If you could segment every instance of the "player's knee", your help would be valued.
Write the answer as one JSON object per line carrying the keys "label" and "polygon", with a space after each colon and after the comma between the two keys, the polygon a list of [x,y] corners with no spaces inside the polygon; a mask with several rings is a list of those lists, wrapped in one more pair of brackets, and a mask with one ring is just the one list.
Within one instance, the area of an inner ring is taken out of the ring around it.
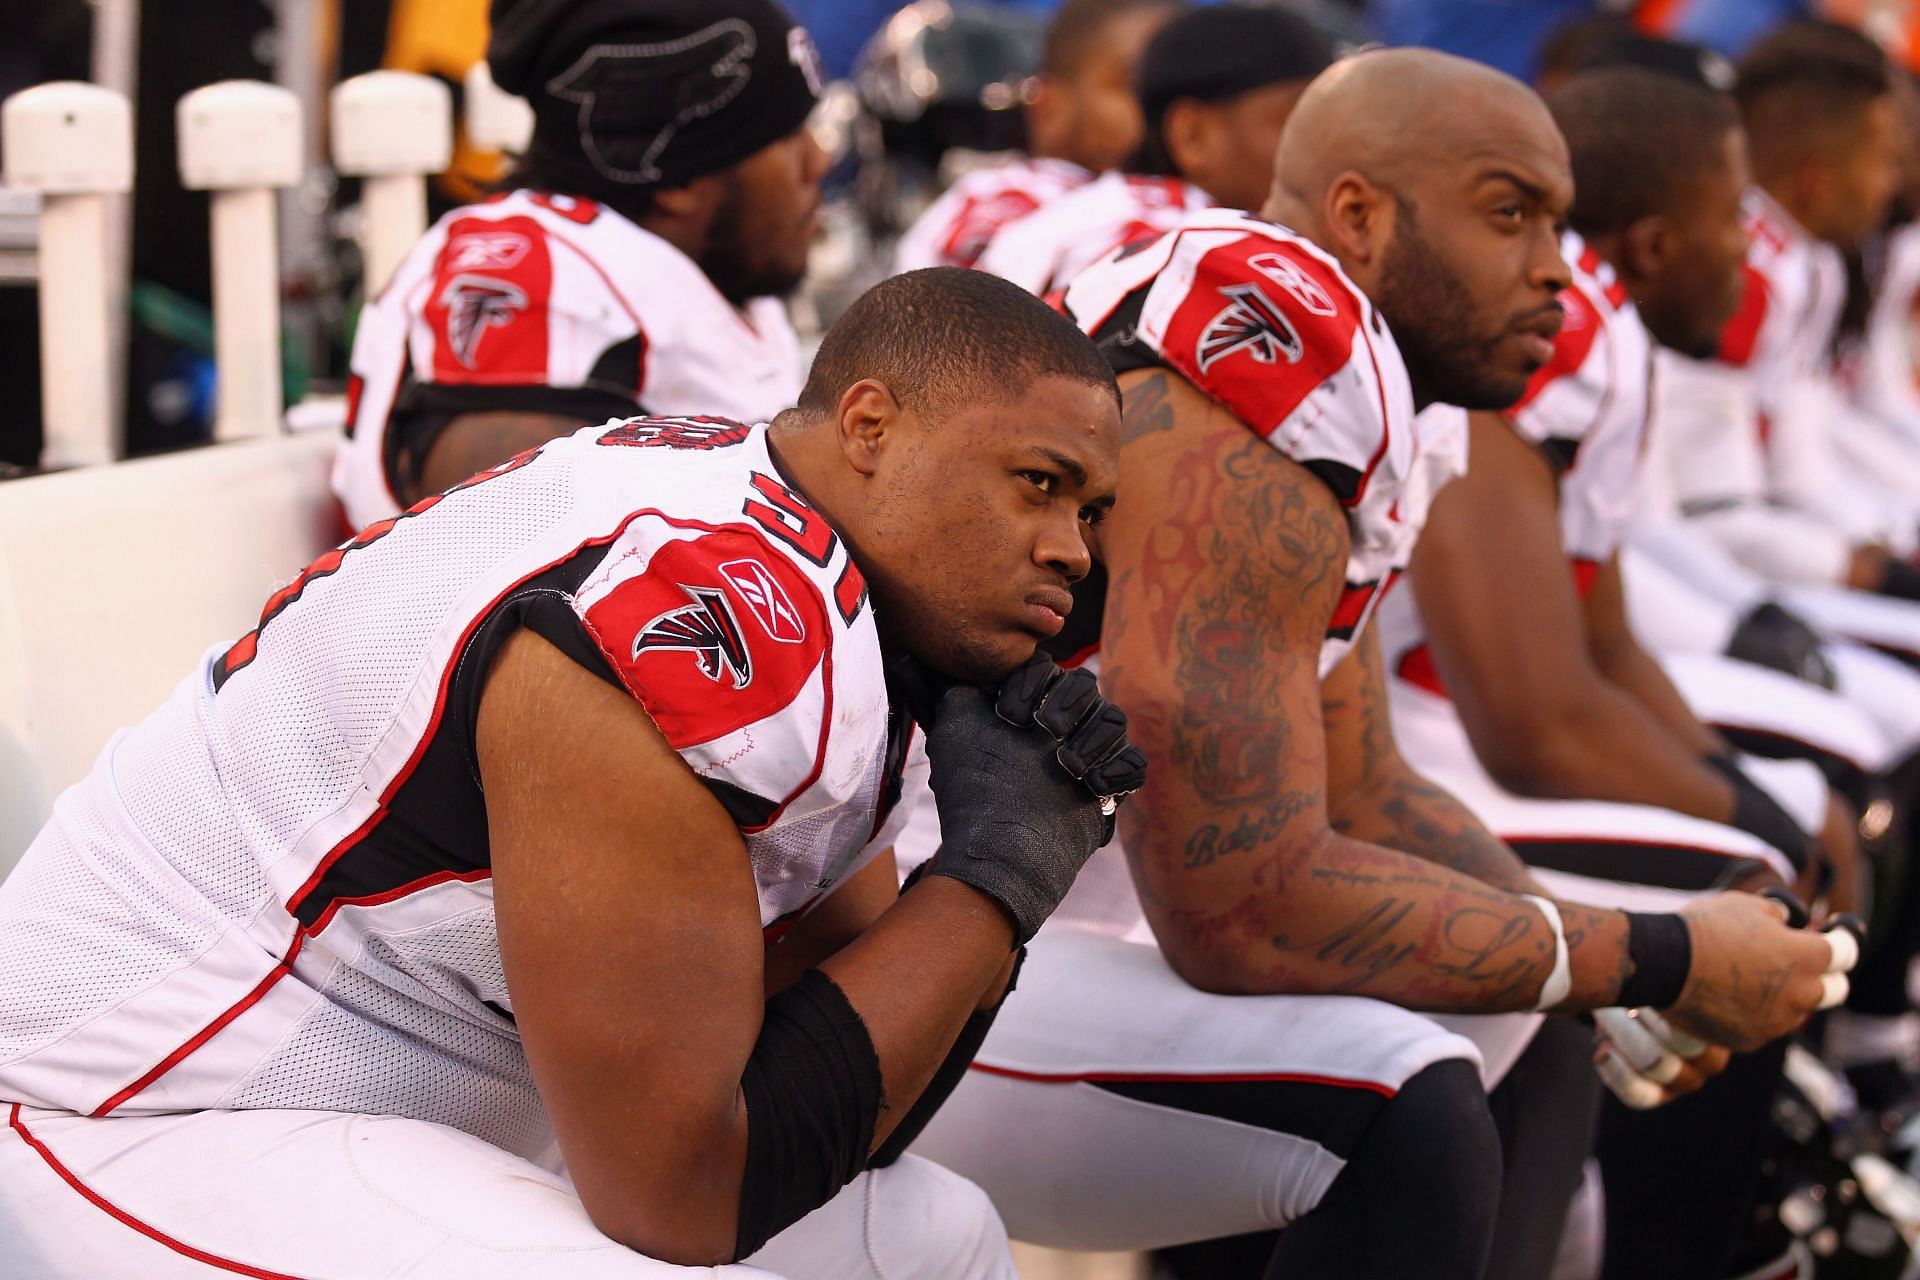
{"label": "player's knee", "polygon": [[1422,1182],[1421,1196],[1431,1206],[1469,1216],[1484,1216],[1491,1224],[1503,1169],[1499,1136],[1476,1065],[1454,1058],[1427,1067],[1408,1080],[1382,1110],[1357,1149],[1350,1165],[1361,1161],[1391,1170],[1392,1180],[1403,1184],[1411,1177]]}
{"label": "player's knee", "polygon": [[886,1277],[904,1280],[1013,1280],[1006,1229],[987,1194],[973,1182],[931,1161],[907,1154],[894,1165],[870,1173],[867,1231],[869,1253]]}

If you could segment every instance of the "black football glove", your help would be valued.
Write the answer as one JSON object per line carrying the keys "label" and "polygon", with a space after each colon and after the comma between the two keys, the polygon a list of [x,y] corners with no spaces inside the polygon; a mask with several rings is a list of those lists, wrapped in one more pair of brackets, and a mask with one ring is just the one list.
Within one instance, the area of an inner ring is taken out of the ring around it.
{"label": "black football glove", "polygon": [[890,680],[926,731],[932,784],[943,840],[931,873],[964,881],[1001,904],[1014,924],[1016,944],[1028,941],[1063,899],[1083,863],[1111,837],[1116,804],[1145,781],[1146,756],[1127,741],[1125,714],[1101,697],[1090,672],[1064,670],[1038,653],[992,692],[961,683],[944,686],[921,669],[895,663]]}

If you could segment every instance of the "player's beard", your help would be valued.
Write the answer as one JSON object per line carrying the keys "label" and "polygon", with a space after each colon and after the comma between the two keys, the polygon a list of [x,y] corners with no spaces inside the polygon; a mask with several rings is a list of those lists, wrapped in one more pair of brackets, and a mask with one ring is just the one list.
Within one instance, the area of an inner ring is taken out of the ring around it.
{"label": "player's beard", "polygon": [[1425,400],[1471,409],[1497,410],[1509,407],[1525,393],[1527,378],[1501,372],[1495,352],[1504,335],[1477,334],[1467,284],[1421,236],[1414,205],[1398,197],[1393,236],[1383,252],[1377,308],[1387,321],[1417,390]]}
{"label": "player's beard", "polygon": [[715,211],[699,266],[722,295],[737,306],[759,297],[786,297],[794,292],[805,277],[805,260],[798,267],[760,259],[745,230],[746,201],[743,187],[735,174],[726,174],[726,191]]}

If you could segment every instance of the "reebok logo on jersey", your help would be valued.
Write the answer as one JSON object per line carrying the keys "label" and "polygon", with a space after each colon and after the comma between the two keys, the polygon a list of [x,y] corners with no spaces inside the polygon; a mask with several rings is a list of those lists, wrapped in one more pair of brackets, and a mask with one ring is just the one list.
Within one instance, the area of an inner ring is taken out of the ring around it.
{"label": "reebok logo on jersey", "polygon": [[439,303],[446,310],[448,342],[453,355],[465,367],[474,368],[482,340],[489,329],[510,324],[526,309],[528,302],[526,291],[509,282],[464,272],[452,278],[441,293]]}
{"label": "reebok logo on jersey", "polygon": [[448,244],[446,266],[453,271],[504,271],[518,265],[527,255],[531,248],[531,240],[521,233],[512,231],[466,233],[456,237]]}
{"label": "reebok logo on jersey", "polygon": [[1335,303],[1325,290],[1293,261],[1278,253],[1264,253],[1248,258],[1248,265],[1281,286],[1310,313],[1322,317],[1333,317],[1338,313]]}
{"label": "reebok logo on jersey", "polygon": [[660,614],[643,627],[633,642],[632,659],[649,649],[681,650],[695,654],[701,673],[718,683],[730,675],[732,689],[743,689],[752,682],[752,662],[745,640],[724,590],[716,587],[678,585],[693,603]]}
{"label": "reebok logo on jersey", "polygon": [[780,643],[799,644],[806,640],[806,628],[797,609],[765,565],[754,559],[737,559],[720,564],[720,571],[740,595],[768,635]]}
{"label": "reebok logo on jersey", "polygon": [[1304,352],[1302,341],[1289,319],[1257,285],[1247,283],[1221,287],[1220,292],[1232,301],[1203,330],[1196,348],[1198,371],[1203,376],[1221,359],[1241,351],[1247,352],[1260,364],[1274,364],[1282,354],[1291,363],[1299,362]]}

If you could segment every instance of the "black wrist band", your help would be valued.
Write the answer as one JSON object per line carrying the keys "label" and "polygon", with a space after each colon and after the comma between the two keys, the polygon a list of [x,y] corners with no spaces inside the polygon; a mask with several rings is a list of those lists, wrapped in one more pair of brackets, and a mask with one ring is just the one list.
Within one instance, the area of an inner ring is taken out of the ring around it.
{"label": "black wrist band", "polygon": [[1753,835],[1782,853],[1796,870],[1803,869],[1809,861],[1811,837],[1780,805],[1772,796],[1745,774],[1732,755],[1715,754],[1702,757],[1702,761],[1732,783],[1734,794],[1734,811],[1729,824]]}
{"label": "black wrist band", "polygon": [[1626,913],[1629,926],[1629,954],[1634,970],[1622,985],[1617,1003],[1626,1008],[1649,1007],[1662,1010],[1677,1002],[1683,990],[1691,969],[1691,941],[1686,921],[1677,914]]}

